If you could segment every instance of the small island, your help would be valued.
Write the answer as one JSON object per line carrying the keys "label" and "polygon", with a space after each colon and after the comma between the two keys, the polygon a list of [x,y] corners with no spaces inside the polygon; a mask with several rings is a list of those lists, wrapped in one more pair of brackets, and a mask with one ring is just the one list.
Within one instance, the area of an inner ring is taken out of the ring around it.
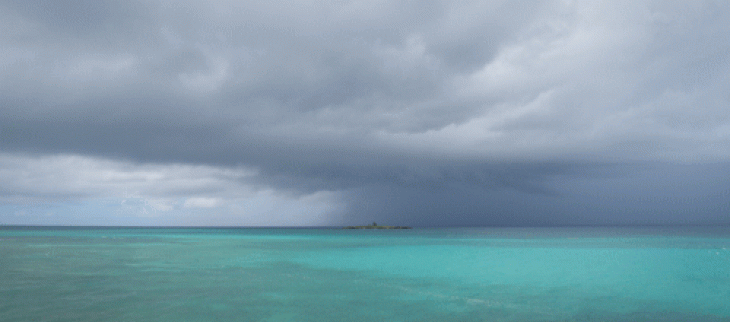
{"label": "small island", "polygon": [[403,226],[379,226],[374,221],[372,225],[362,226],[347,226],[342,229],[410,229],[413,227]]}

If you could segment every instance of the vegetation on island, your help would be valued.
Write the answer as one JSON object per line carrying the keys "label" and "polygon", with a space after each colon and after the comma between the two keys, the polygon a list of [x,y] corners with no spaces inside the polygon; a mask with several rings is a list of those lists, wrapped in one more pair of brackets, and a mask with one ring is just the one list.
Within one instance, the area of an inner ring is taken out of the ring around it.
{"label": "vegetation on island", "polygon": [[379,226],[374,221],[371,225],[363,226],[347,226],[343,228],[345,229],[411,229],[411,227],[405,226]]}

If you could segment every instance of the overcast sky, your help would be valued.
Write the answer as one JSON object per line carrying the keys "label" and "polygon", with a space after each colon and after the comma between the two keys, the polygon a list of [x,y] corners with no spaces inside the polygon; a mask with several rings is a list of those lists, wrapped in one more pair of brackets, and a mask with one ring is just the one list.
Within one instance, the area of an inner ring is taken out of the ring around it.
{"label": "overcast sky", "polygon": [[85,225],[318,226],[378,223],[415,226],[669,224],[730,224],[730,23],[730,1],[227,1],[0,0],[0,224]]}

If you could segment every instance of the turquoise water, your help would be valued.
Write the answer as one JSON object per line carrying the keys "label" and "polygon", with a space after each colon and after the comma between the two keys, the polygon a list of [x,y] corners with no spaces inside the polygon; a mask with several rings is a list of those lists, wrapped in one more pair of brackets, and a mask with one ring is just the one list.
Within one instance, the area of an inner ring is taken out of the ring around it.
{"label": "turquoise water", "polygon": [[384,231],[321,229],[213,229],[0,227],[0,321],[730,321],[730,227],[656,228],[494,228],[424,229]]}

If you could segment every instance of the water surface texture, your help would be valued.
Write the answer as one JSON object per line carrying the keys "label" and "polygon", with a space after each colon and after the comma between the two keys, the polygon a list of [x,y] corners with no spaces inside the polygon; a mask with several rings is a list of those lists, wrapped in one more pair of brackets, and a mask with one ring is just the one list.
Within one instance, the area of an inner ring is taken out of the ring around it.
{"label": "water surface texture", "polygon": [[584,228],[475,228],[388,230],[284,229],[76,228],[0,227],[0,321],[710,321],[730,321],[730,227]]}

